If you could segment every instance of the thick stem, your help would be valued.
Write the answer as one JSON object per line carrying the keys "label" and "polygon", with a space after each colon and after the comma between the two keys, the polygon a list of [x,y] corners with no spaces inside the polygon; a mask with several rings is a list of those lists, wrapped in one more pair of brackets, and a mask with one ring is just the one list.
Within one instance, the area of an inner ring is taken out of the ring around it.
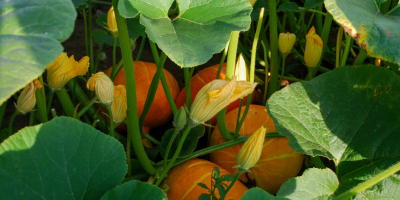
{"label": "thick stem", "polygon": [[46,104],[45,99],[42,94],[41,90],[44,90],[44,87],[41,88],[36,90],[35,95],[36,100],[36,104],[38,109],[40,120],[43,124],[44,123],[48,121],[48,118],[46,108]]}
{"label": "thick stem", "polygon": [[[293,11],[289,11],[287,12],[287,16],[289,23],[289,28],[290,32],[293,32],[291,33],[295,32],[296,28],[296,19]],[[286,3],[290,1],[289,0],[282,0],[282,3]]]}
{"label": "thick stem", "polygon": [[191,108],[191,78],[189,68],[184,68],[184,77],[186,92],[185,106],[186,106],[188,112],[190,112]]}
{"label": "thick stem", "polygon": [[170,91],[168,88],[168,85],[165,77],[164,70],[161,75],[161,82],[165,92],[167,99],[172,110],[172,113],[175,115],[178,111],[177,107]]}
{"label": "thick stem", "polygon": [[29,122],[29,126],[33,126],[35,122],[35,111],[31,111],[30,113]]}
{"label": "thick stem", "polygon": [[327,43],[329,36],[330,31],[333,19],[333,17],[328,11],[327,14],[325,17],[324,26],[323,26],[321,38],[323,42],[323,50],[321,55],[321,59],[323,59],[324,55],[325,52],[330,51],[328,46]]}
{"label": "thick stem", "polygon": [[226,72],[226,78],[227,80],[231,80],[234,75],[235,69],[236,58],[238,43],[239,35],[239,31],[233,31],[231,34],[230,40],[229,43],[229,47],[228,54]]}
{"label": "thick stem", "polygon": [[14,111],[14,113],[11,117],[9,121],[9,127],[8,132],[9,130],[9,135],[12,135],[12,125],[15,118],[19,113],[17,110],[15,113]]}
{"label": "thick stem", "polygon": [[340,54],[342,41],[343,31],[344,30],[343,27],[340,27],[338,31],[337,37],[336,50],[336,57],[335,68],[341,67],[340,66]]}
{"label": "thick stem", "polygon": [[125,19],[119,14],[118,5],[118,0],[113,0],[114,9],[119,33],[120,43],[121,47],[122,57],[124,64],[125,77],[127,81],[126,80],[127,102],[127,116],[129,120],[128,123],[128,134],[131,134],[131,138],[134,150],[137,156],[139,161],[143,167],[149,175],[154,175],[156,172],[156,168],[152,164],[149,159],[144,149],[141,138],[138,119],[137,105],[136,94],[136,87],[135,80],[132,78],[135,77],[134,72],[133,60],[132,55],[129,36],[128,35],[127,25],[125,23]]}
{"label": "thick stem", "polygon": [[46,108],[47,112],[48,115],[50,113],[50,109],[52,108],[50,108],[52,103],[54,92],[55,91],[50,91],[48,94],[47,100],[48,99]]}
{"label": "thick stem", "polygon": [[326,168],[322,161],[321,160],[319,156],[309,156],[315,167],[320,169],[324,169]]}
{"label": "thick stem", "polygon": [[[321,35],[322,33],[322,15],[319,13],[317,13],[316,16],[316,30],[318,35]],[[315,8],[322,13],[323,5],[320,5]]]}
{"label": "thick stem", "polygon": [[259,15],[259,19],[257,25],[256,33],[255,34],[253,43],[251,52],[252,52],[251,56],[250,69],[250,83],[253,84],[254,82],[255,64],[257,52],[257,48],[259,37],[260,32],[262,23],[263,21],[264,12],[264,8],[262,8]]}
{"label": "thick stem", "polygon": [[361,49],[356,59],[357,60],[355,60],[353,65],[355,66],[363,64],[364,60],[368,57],[367,52]]}
{"label": "thick stem", "polygon": [[242,173],[242,172],[246,171],[244,170],[240,168],[239,167],[238,172],[235,177],[227,188],[225,192],[227,194],[234,185],[239,178]]}
{"label": "thick stem", "polygon": [[226,141],[229,141],[234,139],[230,134],[227,128],[225,120],[226,108],[223,108],[217,115],[217,122],[218,128],[221,134]]}
{"label": "thick stem", "polygon": [[65,88],[65,87],[60,88],[62,89],[56,90],[56,94],[63,108],[63,109],[68,117],[73,117],[74,113],[75,107],[72,102]]}
{"label": "thick stem", "polygon": [[278,21],[276,10],[276,0],[268,0],[269,4],[269,18],[270,36],[270,40],[271,61],[270,68],[271,76],[270,78],[268,91],[267,98],[269,98],[276,90],[277,92],[278,74],[279,65],[278,52],[278,40],[277,19]]}
{"label": "thick stem", "polygon": [[349,34],[346,39],[346,43],[343,55],[342,56],[340,67],[342,67],[346,65],[347,57],[349,56],[350,48],[353,42],[352,36],[351,38]]}
{"label": "thick stem", "polygon": [[6,101],[4,101],[0,107],[0,126],[1,126],[3,121],[7,105],[7,101],[8,103],[7,99]]}

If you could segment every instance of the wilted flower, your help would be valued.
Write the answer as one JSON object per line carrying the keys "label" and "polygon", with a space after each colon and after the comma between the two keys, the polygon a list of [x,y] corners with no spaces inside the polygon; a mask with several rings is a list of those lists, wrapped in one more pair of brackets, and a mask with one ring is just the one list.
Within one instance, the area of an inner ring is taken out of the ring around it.
{"label": "wilted flower", "polygon": [[286,57],[291,51],[293,47],[296,40],[296,35],[288,32],[286,33],[280,33],[279,36],[278,45],[279,43],[279,49],[282,54],[283,58],[287,58]]}
{"label": "wilted flower", "polygon": [[113,36],[116,37],[118,37],[118,30],[116,21],[115,14],[113,6],[112,6],[108,12],[107,18],[107,22],[108,28]]}
{"label": "wilted flower", "polygon": [[246,81],[237,81],[234,76],[231,81],[218,79],[208,83],[200,90],[196,96],[192,105],[192,109],[190,113],[190,119],[196,124],[204,123],[206,121],[210,119],[221,110],[232,102],[249,94],[252,93],[257,84],[258,83],[251,84]]}
{"label": "wilted flower", "polygon": [[46,67],[47,71],[47,80],[49,87],[53,90],[57,90],[64,86],[68,81],[75,77],[79,75],[83,75],[87,73],[89,65],[89,57],[85,56],[78,62],[75,60],[73,55],[68,58],[67,53],[62,52],[57,59],[52,62],[51,64]]}
{"label": "wilted flower", "polygon": [[315,67],[318,65],[322,53],[323,45],[322,39],[317,35],[314,27],[312,27],[306,36],[306,42],[305,53],[304,57],[306,65],[309,67]]}
{"label": "wilted flower", "polygon": [[87,88],[93,91],[95,91],[97,96],[99,100],[107,106],[110,106],[114,96],[114,87],[113,83],[109,77],[105,74],[103,72],[99,72],[97,73],[92,75],[92,77],[88,80],[87,84]]}
{"label": "wilted flower", "polygon": [[235,71],[236,80],[239,81],[246,81],[248,80],[248,76],[246,63],[244,59],[242,54],[240,54],[238,59],[237,62],[236,66]]}
{"label": "wilted flower", "polygon": [[263,148],[264,140],[266,132],[266,128],[262,125],[258,130],[253,133],[244,144],[240,150],[237,159],[238,159],[237,163],[238,163],[237,167],[246,170],[248,170],[256,165],[261,156]]}
{"label": "wilted flower", "polygon": [[40,82],[37,79],[32,82],[29,83],[22,91],[19,97],[18,98],[16,106],[17,109],[20,113],[25,114],[33,109],[36,103],[35,93],[36,89],[40,89],[42,86]]}
{"label": "wilted flower", "polygon": [[121,85],[119,85],[114,87],[115,92],[114,93],[114,99],[111,105],[111,109],[113,117],[113,121],[116,123],[120,123],[121,122],[127,117],[127,112],[126,114],[127,108],[127,102],[126,91],[125,86]]}

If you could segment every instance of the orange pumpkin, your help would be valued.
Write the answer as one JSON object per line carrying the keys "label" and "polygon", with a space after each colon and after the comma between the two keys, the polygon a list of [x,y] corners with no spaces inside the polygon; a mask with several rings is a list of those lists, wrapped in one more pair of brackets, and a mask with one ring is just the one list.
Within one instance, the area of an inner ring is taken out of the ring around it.
{"label": "orange pumpkin", "polygon": [[[195,75],[191,78],[191,101],[193,102],[196,96],[200,89],[208,83],[216,79],[216,76],[218,72],[219,64],[212,66],[204,69],[200,71]],[[181,107],[185,104],[186,98],[186,88],[183,88],[181,92],[179,94],[176,100],[176,105],[179,109]],[[240,106],[240,99],[238,99],[227,106],[227,113],[231,110]],[[221,70],[219,79],[225,79],[226,77],[226,63],[224,63]],[[216,117],[215,115],[212,119],[212,125],[215,125],[217,121],[216,122]],[[247,97],[245,97],[243,102],[244,106],[246,103]],[[253,95],[252,101],[254,100],[254,96]]]}
{"label": "orange pumpkin", "polygon": [[[134,66],[136,89],[137,109],[139,118],[142,113],[147,96],[150,85],[153,78],[157,70],[156,64],[147,62],[137,61],[133,61]],[[171,119],[172,115],[172,111],[169,104],[160,80],[152,105],[145,119],[143,128],[146,133],[148,133],[149,129],[159,126],[165,123]],[[163,69],[167,82],[168,86],[173,98],[176,99],[179,93],[179,86],[176,80],[171,73],[164,69]],[[116,77],[114,81],[114,85],[122,85],[126,86],[125,81],[125,75],[123,67]],[[110,67],[103,72],[110,76],[112,68]],[[126,130],[126,124],[121,124],[119,128]]]}
{"label": "orange pumpkin", "polygon": [[[197,200],[202,193],[209,193],[209,191],[197,185],[197,183],[201,183],[205,184],[209,188],[211,188],[211,174],[214,167],[218,167],[220,171],[220,176],[225,175],[230,173],[221,167],[213,163],[206,160],[198,159],[193,159],[173,168],[168,174],[167,180],[167,184],[169,187],[167,194],[168,200]],[[248,189],[238,180],[225,197],[225,199],[240,199]],[[216,195],[219,199],[218,189],[216,189]],[[224,182],[229,185],[231,182]]]}
{"label": "orange pumpkin", "polygon": [[[244,182],[255,181],[258,186],[271,194],[275,194],[279,189],[281,185],[289,179],[297,175],[301,169],[305,155],[295,152],[288,144],[288,138],[267,138],[264,142],[263,152],[257,164],[258,166],[250,169],[253,173],[243,173],[239,178]],[[244,136],[248,136],[255,132],[260,127],[263,125],[267,128],[267,132],[276,132],[274,124],[268,114],[265,106],[255,105],[251,105],[247,115],[239,133]],[[238,145],[217,151],[210,154],[211,161],[226,169],[233,174],[237,171],[237,168],[231,168],[237,165],[237,161],[233,153],[234,152],[237,156],[242,145]],[[226,123],[229,131],[234,133],[235,129],[238,112],[238,107],[226,115]],[[220,134],[218,127],[216,127],[213,132],[210,141],[211,146],[227,142]],[[241,110],[241,115],[245,111],[245,106],[243,106]]]}

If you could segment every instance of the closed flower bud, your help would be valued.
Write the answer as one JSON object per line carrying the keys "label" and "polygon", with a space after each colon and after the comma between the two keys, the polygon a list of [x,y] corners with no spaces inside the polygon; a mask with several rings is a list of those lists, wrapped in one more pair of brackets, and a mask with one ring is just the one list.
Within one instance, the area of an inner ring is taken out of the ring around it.
{"label": "closed flower bud", "polygon": [[72,56],[68,58],[67,53],[63,52],[62,52],[56,60],[46,67],[47,71],[47,80],[49,87],[53,90],[58,90],[62,87],[70,80],[75,77],[79,75],[84,75],[87,73],[89,65],[89,57],[85,56],[78,62],[75,60],[73,54]]}
{"label": "closed flower bud", "polygon": [[238,159],[237,163],[238,163],[237,167],[246,170],[248,170],[256,165],[261,156],[263,148],[264,140],[266,132],[266,127],[262,126],[249,137],[240,150],[237,159]]}
{"label": "closed flower bud", "polygon": [[316,34],[315,29],[316,28],[312,27],[306,36],[306,43],[304,59],[307,66],[310,67],[316,67],[318,64],[320,60],[323,48],[323,43],[320,37]]}
{"label": "closed flower bud", "polygon": [[296,35],[288,32],[286,33],[280,33],[279,36],[278,45],[279,43],[279,49],[282,54],[283,58],[287,58],[286,57],[291,51],[293,47],[296,40]]}
{"label": "closed flower bud", "polygon": [[235,70],[235,74],[237,82],[238,81],[247,81],[248,79],[248,73],[246,63],[244,59],[242,54],[240,54],[238,60],[237,59],[237,64]]}
{"label": "closed flower bud", "polygon": [[178,130],[182,129],[186,124],[187,122],[187,118],[185,109],[182,106],[175,115],[174,118],[173,123],[174,127]]}
{"label": "closed flower bud", "polygon": [[40,82],[37,79],[32,82],[29,83],[22,91],[19,97],[18,98],[16,106],[17,109],[20,113],[25,114],[33,109],[36,103],[35,93],[36,89],[40,89],[42,86]]}
{"label": "closed flower bud", "polygon": [[108,28],[113,36],[116,37],[118,37],[118,30],[116,21],[115,14],[113,6],[112,6],[108,12],[107,18],[107,22]]}
{"label": "closed flower bud", "polygon": [[117,124],[121,122],[127,117],[127,112],[126,114],[127,108],[127,102],[126,91],[125,86],[121,85],[119,85],[114,87],[114,99],[111,105],[111,109],[113,117],[113,121]]}
{"label": "closed flower bud", "polygon": [[97,96],[99,100],[107,106],[110,106],[114,96],[114,87],[113,83],[109,77],[102,72],[98,72],[98,73],[92,75],[92,77],[88,80],[87,84],[87,88],[93,91],[95,91]]}
{"label": "closed flower bud", "polygon": [[221,110],[227,106],[234,101],[247,95],[253,92],[254,88],[256,87],[257,83],[251,84],[246,81],[236,81],[235,76],[231,81],[218,79],[208,83],[199,91],[194,100],[192,105],[192,109],[190,113],[190,118],[194,124],[200,124],[210,119]]}

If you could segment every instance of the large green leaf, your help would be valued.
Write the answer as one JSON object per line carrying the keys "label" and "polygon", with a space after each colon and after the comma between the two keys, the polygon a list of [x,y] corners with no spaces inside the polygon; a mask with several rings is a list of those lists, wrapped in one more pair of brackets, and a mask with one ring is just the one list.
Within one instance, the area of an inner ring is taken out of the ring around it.
{"label": "large green leaf", "polygon": [[[400,77],[388,69],[368,65],[356,67],[351,66],[339,68],[319,76],[311,81],[293,84],[272,95],[267,104],[267,109],[275,123],[277,131],[281,134],[289,138],[289,145],[297,151],[311,155],[320,155],[334,160],[337,166],[337,174],[341,183],[340,192],[357,184],[386,169],[393,164],[400,161],[400,147],[398,143],[400,139]],[[363,192],[364,198],[387,198],[400,199],[400,185],[399,176],[395,174],[372,188]]]}
{"label": "large green leaf", "polygon": [[0,1],[0,98],[0,104],[13,94],[43,73],[45,67],[53,61],[62,52],[63,48],[60,43],[66,40],[71,34],[74,28],[74,23],[77,15],[74,6],[70,0],[13,0],[9,1]]}
{"label": "large green leaf", "polygon": [[88,125],[71,118],[63,117],[58,117],[46,123],[32,127],[28,127],[23,129],[6,140],[0,146],[0,199],[28,199],[32,200],[39,199],[52,199],[62,200],[73,199],[98,199],[109,190],[121,183],[127,171],[126,156],[122,144]]}
{"label": "large green leaf", "polygon": [[129,200],[133,199],[142,200],[167,200],[167,197],[163,190],[156,186],[148,183],[141,182],[137,180],[133,180],[125,183],[107,192],[101,199],[102,200]]}
{"label": "large green leaf", "polygon": [[400,39],[400,16],[395,12],[388,15],[384,15],[380,13],[374,0],[325,0],[325,7],[332,15],[337,22],[342,25],[345,29],[370,56],[383,59],[395,63],[400,64]]}
{"label": "large green leaf", "polygon": [[258,188],[253,188],[248,191],[244,195],[241,199],[242,200],[265,199],[263,200],[295,200],[324,199],[329,199],[338,187],[339,186],[339,182],[334,172],[329,169],[322,169],[310,168],[305,171],[301,177],[293,178],[290,179],[282,185],[275,197],[274,196]]}
{"label": "large green leaf", "polygon": [[237,0],[233,1],[219,0],[200,0],[196,1],[186,0],[177,0],[180,12],[178,16],[171,18],[168,16],[168,12],[174,0],[167,0],[163,1],[155,0],[120,0],[119,7],[122,16],[129,17],[133,17],[139,12],[141,13],[140,18],[140,22],[146,27],[146,31],[150,39],[156,43],[175,63],[182,67],[193,67],[204,63],[208,61],[214,53],[218,53],[224,48],[230,37],[231,31],[240,31],[247,30],[250,26],[251,19],[250,14],[252,7],[247,0]]}

